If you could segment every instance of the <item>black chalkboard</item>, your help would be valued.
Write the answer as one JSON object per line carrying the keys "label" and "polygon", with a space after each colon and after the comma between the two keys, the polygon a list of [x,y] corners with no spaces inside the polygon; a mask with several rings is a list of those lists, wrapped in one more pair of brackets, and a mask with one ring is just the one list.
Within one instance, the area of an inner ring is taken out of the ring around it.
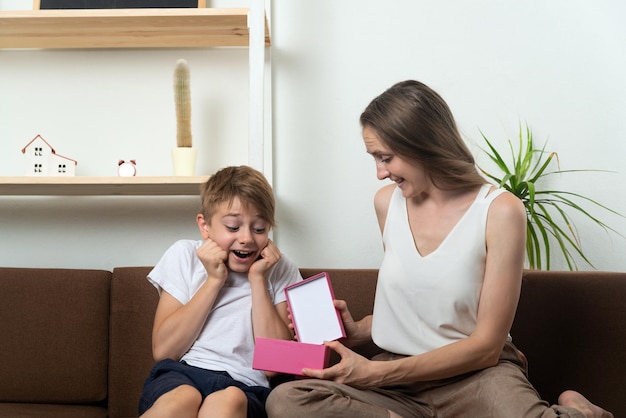
{"label": "black chalkboard", "polygon": [[194,8],[198,7],[198,0],[40,0],[40,9],[106,9],[129,8]]}

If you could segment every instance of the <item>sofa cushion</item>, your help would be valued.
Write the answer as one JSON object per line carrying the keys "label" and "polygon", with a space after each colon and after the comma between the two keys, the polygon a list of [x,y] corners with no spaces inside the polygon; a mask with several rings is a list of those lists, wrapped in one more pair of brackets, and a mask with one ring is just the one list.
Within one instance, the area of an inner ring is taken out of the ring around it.
{"label": "sofa cushion", "polygon": [[0,417],[21,418],[107,418],[107,408],[103,406],[72,405],[50,404],[35,404],[13,403],[0,403]]}
{"label": "sofa cushion", "polygon": [[106,400],[107,392],[110,272],[98,270],[62,269],[0,268],[0,362],[0,401],[20,403],[67,403],[82,404]]}
{"label": "sofa cushion", "polygon": [[626,327],[623,322],[626,317],[626,273],[589,271],[585,272],[529,271],[524,273],[521,297],[511,333],[514,344],[525,353],[529,362],[529,378],[542,397],[550,403],[555,403],[559,394],[567,389],[578,390],[593,402],[613,412],[616,417],[626,417],[626,404],[623,400],[623,389],[626,373]]}
{"label": "sofa cushion", "polygon": [[109,378],[109,417],[114,418],[136,416],[139,400],[144,382],[153,364],[151,345],[152,326],[159,297],[156,288],[148,282],[147,275],[152,267],[126,267],[114,269],[111,287],[111,312]]}

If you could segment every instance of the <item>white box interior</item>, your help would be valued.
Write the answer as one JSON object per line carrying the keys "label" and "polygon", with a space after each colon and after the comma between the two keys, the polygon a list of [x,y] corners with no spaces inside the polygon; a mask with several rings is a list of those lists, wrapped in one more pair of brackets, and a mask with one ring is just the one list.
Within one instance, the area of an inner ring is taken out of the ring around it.
{"label": "white box interior", "polygon": [[332,293],[329,280],[326,274],[319,274],[286,289],[293,321],[299,341],[304,343],[317,344],[338,339],[345,336],[339,315],[334,306]]}

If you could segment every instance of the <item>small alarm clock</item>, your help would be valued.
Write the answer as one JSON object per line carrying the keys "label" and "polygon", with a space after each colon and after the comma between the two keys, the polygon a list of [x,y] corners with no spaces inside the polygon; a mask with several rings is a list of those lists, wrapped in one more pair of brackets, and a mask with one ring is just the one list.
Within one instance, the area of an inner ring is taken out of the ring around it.
{"label": "small alarm clock", "polygon": [[136,164],[135,160],[123,161],[125,160],[119,160],[118,165],[118,175],[121,176],[135,176],[136,174]]}

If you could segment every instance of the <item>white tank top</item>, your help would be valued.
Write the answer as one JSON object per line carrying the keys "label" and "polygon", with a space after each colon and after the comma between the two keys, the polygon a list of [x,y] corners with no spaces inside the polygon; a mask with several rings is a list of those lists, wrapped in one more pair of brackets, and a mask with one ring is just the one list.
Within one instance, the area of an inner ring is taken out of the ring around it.
{"label": "white tank top", "polygon": [[383,236],[385,251],[379,274],[372,323],[372,338],[379,347],[391,352],[406,355],[417,355],[468,337],[476,327],[478,304],[485,271],[486,253],[486,226],[488,209],[492,201],[505,190],[499,188],[488,194],[491,184],[482,186],[472,204],[435,251],[422,257],[416,248],[409,224],[406,203],[400,189],[395,188],[390,201]]}

